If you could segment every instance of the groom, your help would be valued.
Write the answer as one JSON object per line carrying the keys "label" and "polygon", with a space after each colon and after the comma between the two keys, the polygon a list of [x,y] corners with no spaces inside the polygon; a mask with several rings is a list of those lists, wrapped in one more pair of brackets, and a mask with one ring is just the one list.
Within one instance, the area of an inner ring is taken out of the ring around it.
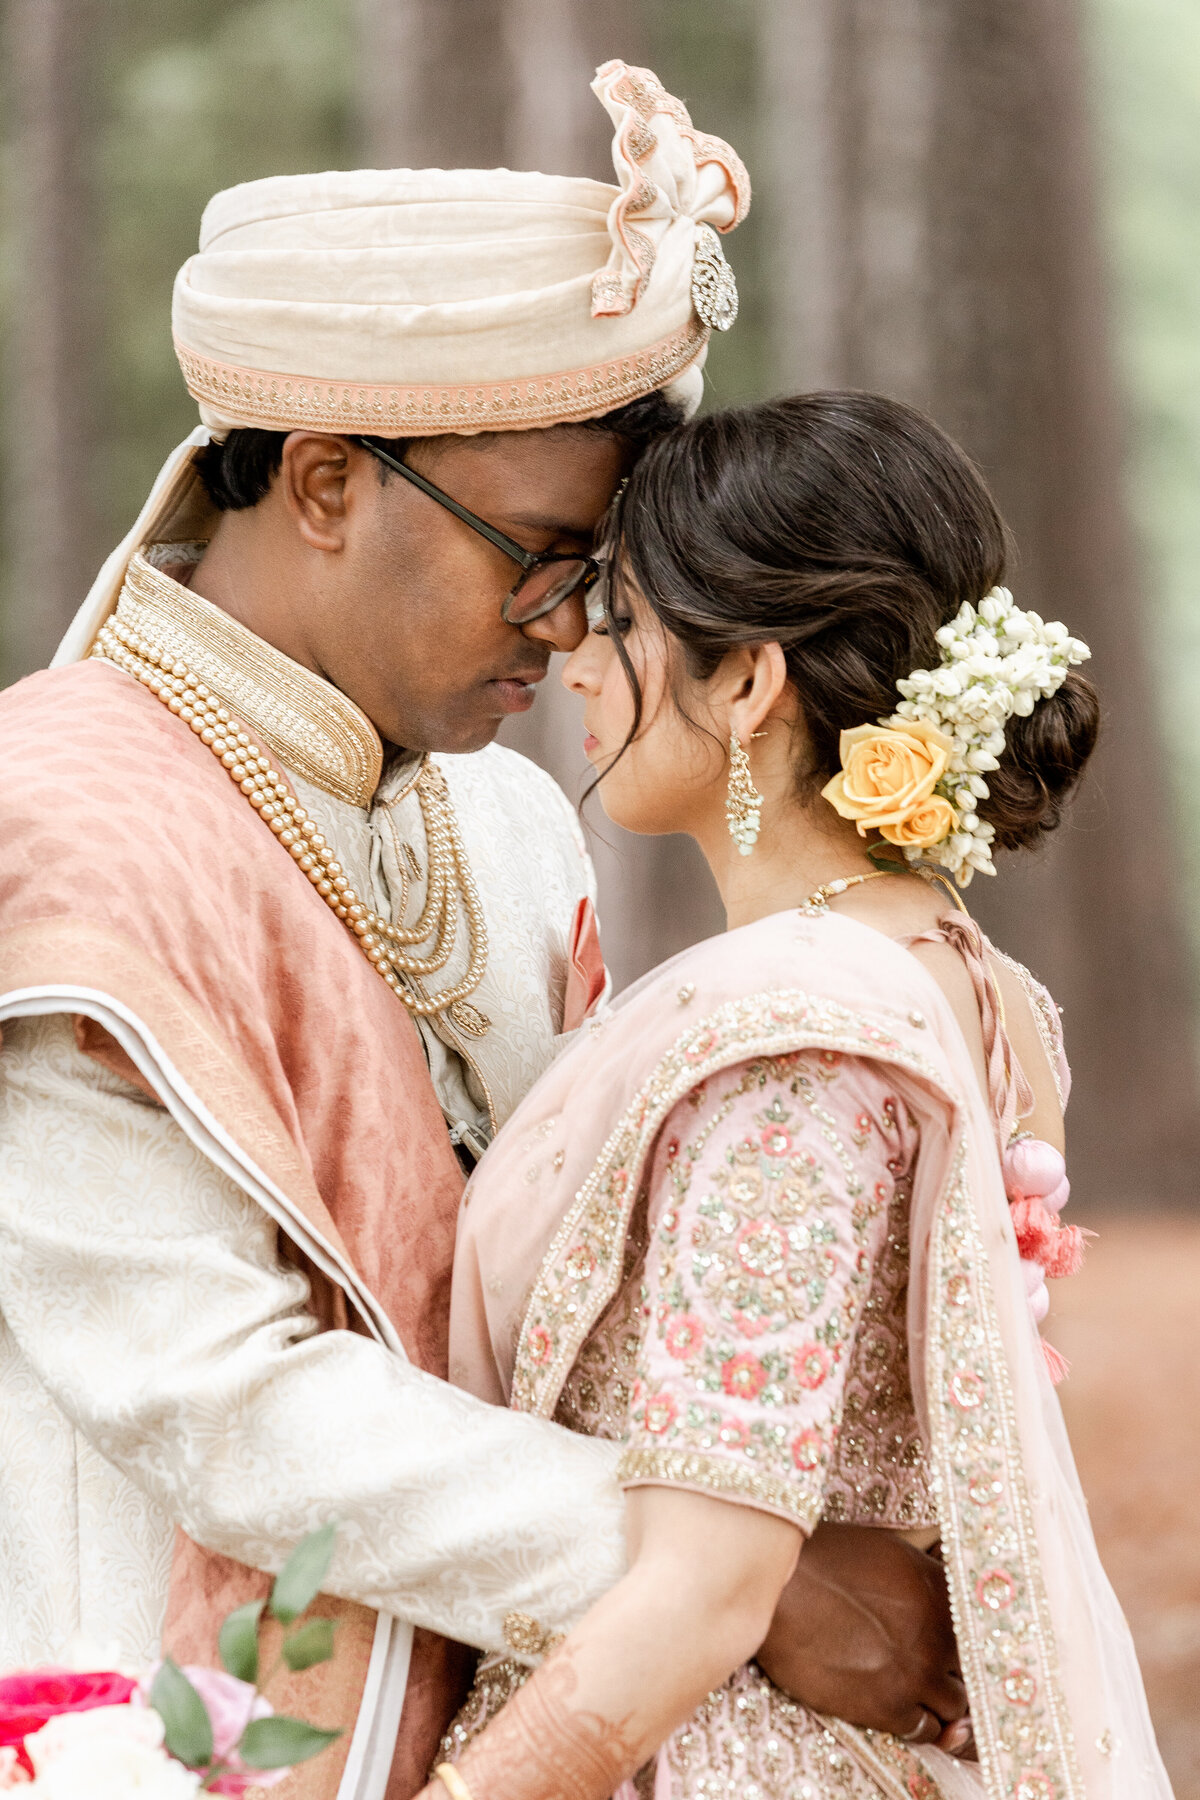
{"label": "groom", "polygon": [[[463,1686],[462,1644],[518,1653],[573,1622],[622,1572],[622,1513],[610,1445],[477,1402],[444,1381],[448,1280],[463,1173],[550,1058],[565,1012],[595,995],[587,925],[592,878],[573,813],[548,777],[490,743],[504,715],[527,708],[551,654],[580,640],[596,525],[634,456],[696,404],[709,330],[730,322],[735,291],[717,241],[746,211],[746,173],[726,144],[701,136],[647,73],[608,64],[595,85],[615,124],[618,185],[499,172],[366,172],[258,181],[215,198],[175,292],[176,349],[205,426],[170,458],[131,534],[108,561],[51,670],[17,686],[0,706],[0,1540],[0,1666],[55,1659],[76,1630],[146,1663],[162,1643],[181,1660],[214,1662],[216,1627],[311,1528],[341,1522],[322,1612],[340,1619],[337,1658],[276,1704],[347,1728],[336,1749],[294,1775],[288,1794],[399,1799],[419,1786]],[[807,1546],[762,1661],[811,1706],[927,1740],[964,1709],[937,1565],[881,1535],[827,1527]]]}

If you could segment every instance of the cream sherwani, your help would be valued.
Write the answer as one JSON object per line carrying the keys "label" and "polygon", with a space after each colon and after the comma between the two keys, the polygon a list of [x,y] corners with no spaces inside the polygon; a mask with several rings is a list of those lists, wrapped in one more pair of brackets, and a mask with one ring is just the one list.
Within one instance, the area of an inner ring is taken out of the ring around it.
{"label": "cream sherwani", "polygon": [[[611,1447],[483,1404],[420,1371],[368,1336],[316,1330],[305,1277],[281,1255],[278,1226],[239,1181],[237,1168],[196,1144],[169,1112],[78,1049],[69,1016],[26,1009],[5,1022],[0,1087],[0,1666],[54,1659],[77,1631],[143,1663],[157,1652],[174,1528],[250,1566],[273,1567],[302,1534],[334,1516],[342,1522],[330,1590],[485,1649],[502,1647],[504,1615],[519,1609],[558,1629],[576,1619],[623,1568],[622,1520]],[[485,1141],[551,1060],[564,987],[568,925],[592,875],[573,811],[552,781],[524,759],[494,746],[473,756],[440,758],[486,915],[490,947],[487,975],[471,1000],[491,1021],[482,1039],[461,1039],[442,1021],[421,1027],[436,1091],[454,1136]],[[424,898],[426,847],[412,761],[381,769],[378,737],[350,702],[165,575],[137,561],[123,602],[219,690],[276,755],[359,891],[385,916],[414,918]],[[465,925],[444,978],[455,981],[467,964]]]}

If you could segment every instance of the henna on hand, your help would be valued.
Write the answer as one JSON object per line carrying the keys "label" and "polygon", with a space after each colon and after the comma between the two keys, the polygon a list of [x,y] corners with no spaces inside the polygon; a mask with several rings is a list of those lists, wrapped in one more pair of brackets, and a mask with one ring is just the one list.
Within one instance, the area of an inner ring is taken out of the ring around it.
{"label": "henna on hand", "polygon": [[575,1699],[579,1685],[575,1646],[568,1644],[557,1649],[509,1701],[483,1733],[464,1752],[457,1765],[477,1800],[606,1800],[644,1758],[630,1728],[630,1719],[612,1720],[580,1707]]}

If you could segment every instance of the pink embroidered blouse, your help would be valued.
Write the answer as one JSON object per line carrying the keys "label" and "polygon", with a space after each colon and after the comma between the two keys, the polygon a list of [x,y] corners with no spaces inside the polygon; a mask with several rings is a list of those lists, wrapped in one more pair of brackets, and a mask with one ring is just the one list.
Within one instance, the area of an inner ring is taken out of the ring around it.
{"label": "pink embroidered blouse", "polygon": [[917,1136],[878,1064],[829,1052],[807,1051],[730,1069],[692,1091],[675,1109],[661,1135],[629,1242],[623,1286],[586,1344],[565,1386],[556,1417],[578,1431],[625,1440],[621,1473],[625,1486],[658,1481],[708,1491],[792,1518],[809,1531],[821,1517],[910,1529],[936,1522],[909,1387],[905,1323],[909,1183]]}

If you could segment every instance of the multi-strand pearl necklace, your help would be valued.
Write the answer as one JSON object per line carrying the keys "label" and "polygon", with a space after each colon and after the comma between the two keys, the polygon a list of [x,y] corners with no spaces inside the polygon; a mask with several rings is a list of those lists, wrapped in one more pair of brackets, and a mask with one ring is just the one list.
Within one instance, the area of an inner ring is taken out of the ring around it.
{"label": "multi-strand pearl necklace", "polygon": [[[426,759],[415,784],[426,832],[429,866],[427,899],[419,919],[410,927],[391,923],[359,899],[327,840],[273,765],[215,694],[181,661],[156,647],[114,615],[102,627],[92,652],[130,673],[186,724],[205,743],[337,917],[353,932],[365,956],[410,1012],[425,1017],[444,1012],[466,1036],[480,1037],[490,1028],[487,1018],[465,998],[479,986],[486,968],[488,949],[486,923],[442,772]],[[470,951],[467,972],[455,985],[434,994],[425,993],[422,980],[445,966],[455,946],[460,891],[469,926]],[[432,953],[420,957],[404,947],[424,944],[433,938]]]}

